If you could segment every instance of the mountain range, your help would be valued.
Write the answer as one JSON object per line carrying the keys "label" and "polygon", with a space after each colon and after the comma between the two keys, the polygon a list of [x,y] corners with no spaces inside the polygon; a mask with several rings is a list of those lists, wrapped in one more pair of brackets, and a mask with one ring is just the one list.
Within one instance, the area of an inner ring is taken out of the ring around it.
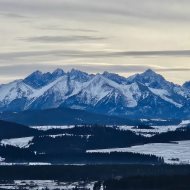
{"label": "mountain range", "polygon": [[24,79],[15,81],[5,84],[0,85],[0,112],[17,112],[63,108],[68,108],[77,110],[81,110],[97,114],[102,114],[106,115],[123,117],[133,119],[146,118],[150,119],[155,118],[170,119],[175,118],[186,119],[190,117],[190,82],[187,82],[183,85],[178,85],[168,81],[162,76],[150,69],[141,74],[136,74],[127,78],[114,73],[105,72],[101,74],[90,74],[74,69],[68,72],[64,72],[61,68],[51,72],[43,73],[40,71],[35,71]]}

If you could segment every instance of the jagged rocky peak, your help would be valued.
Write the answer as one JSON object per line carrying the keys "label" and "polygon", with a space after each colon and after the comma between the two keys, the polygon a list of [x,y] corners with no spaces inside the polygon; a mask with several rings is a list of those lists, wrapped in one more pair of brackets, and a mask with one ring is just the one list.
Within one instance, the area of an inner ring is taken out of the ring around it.
{"label": "jagged rocky peak", "polygon": [[149,75],[158,75],[156,72],[151,69],[147,69],[144,73],[144,74]]}
{"label": "jagged rocky peak", "polygon": [[63,70],[59,69],[57,69],[52,73],[49,72],[43,73],[42,72],[38,70],[34,72],[24,79],[23,82],[28,85],[36,89],[40,88],[46,85],[60,77],[64,75],[65,74]]}
{"label": "jagged rocky peak", "polygon": [[163,77],[163,76],[157,73],[150,69],[149,69],[144,72],[143,73],[134,75],[128,78],[128,82],[130,83],[137,82],[144,84],[147,86],[154,88],[158,88],[162,89],[163,88],[169,87],[173,84],[169,82]]}
{"label": "jagged rocky peak", "polygon": [[146,71],[141,74],[140,74],[136,76],[140,76],[142,78],[146,78],[149,79],[147,78],[152,79],[163,79],[165,78],[161,75],[157,73],[151,69],[147,69]]}
{"label": "jagged rocky peak", "polygon": [[94,76],[93,81],[94,82],[98,82],[96,83],[100,82],[100,81],[105,79],[104,76],[103,76],[99,73],[98,73]]}
{"label": "jagged rocky peak", "polygon": [[107,78],[114,81],[115,82],[119,84],[125,84],[127,82],[126,78],[117,74],[108,72],[109,71],[105,71],[102,75]]}
{"label": "jagged rocky peak", "polygon": [[62,76],[66,74],[63,69],[57,68],[59,69],[57,69],[54,71],[52,73],[53,76]]}
{"label": "jagged rocky peak", "polygon": [[44,75],[43,74],[41,71],[37,70],[32,73],[27,77],[26,78],[36,77]]}
{"label": "jagged rocky peak", "polygon": [[81,81],[79,82],[84,82],[89,80],[91,77],[92,76],[87,73],[76,69],[73,69],[67,73],[71,79]]}
{"label": "jagged rocky peak", "polygon": [[183,86],[185,88],[189,89],[190,91],[190,81],[188,81],[184,83]]}
{"label": "jagged rocky peak", "polygon": [[[18,84],[18,82],[10,83],[6,85],[0,86],[0,111],[10,109],[8,110],[34,109],[42,109],[58,107],[59,105],[81,107],[88,111],[103,112],[111,114],[123,114],[125,115],[129,113],[134,116],[138,114],[144,117],[143,113],[150,114],[156,118],[164,115],[177,113],[178,110],[180,114],[186,113],[180,110],[183,105],[185,110],[189,110],[187,107],[190,95],[190,90],[186,90],[189,86],[190,82],[185,83],[183,87],[172,83],[166,80],[160,75],[150,69],[147,70],[143,73],[134,75],[130,77],[126,78],[114,73],[105,72],[101,74],[93,75],[74,69],[66,73],[61,69],[57,69],[52,72],[43,73],[40,71],[36,71],[27,77]],[[155,109],[155,113],[151,112]],[[123,106],[122,110],[119,109]]]}
{"label": "jagged rocky peak", "polygon": [[74,69],[71,69],[70,73],[69,71],[70,75],[88,75],[88,73],[78,70],[73,68]]}

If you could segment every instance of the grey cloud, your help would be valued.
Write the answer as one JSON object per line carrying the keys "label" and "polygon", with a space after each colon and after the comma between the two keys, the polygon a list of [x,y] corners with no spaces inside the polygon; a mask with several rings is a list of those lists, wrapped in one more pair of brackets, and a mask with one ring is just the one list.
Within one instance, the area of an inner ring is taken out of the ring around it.
{"label": "grey cloud", "polygon": [[78,28],[70,28],[62,27],[57,25],[54,25],[50,26],[44,26],[38,27],[39,29],[46,30],[56,30],[63,31],[78,32],[83,32],[92,33],[96,33],[99,31],[97,30],[90,29]]}
{"label": "grey cloud", "polygon": [[149,65],[151,66],[141,65],[106,65],[99,65],[98,67],[94,65],[95,66],[91,65],[83,64],[79,65],[75,64],[70,64],[62,67],[66,68],[64,67],[68,68],[66,69],[77,68],[83,70],[87,72],[94,72],[94,73],[98,72],[102,72],[107,71],[117,73],[126,73],[126,72],[130,73],[139,72],[143,72],[148,69],[151,69],[157,72],[171,72],[175,71],[182,72],[189,72],[190,70],[190,69],[186,68],[159,68]]}
{"label": "grey cloud", "polygon": [[16,13],[4,12],[0,12],[0,16],[1,15],[5,17],[14,18],[25,18],[23,19],[28,18],[30,17],[20,14]]}
{"label": "grey cloud", "polygon": [[30,42],[37,42],[50,43],[54,43],[71,42],[75,42],[75,41],[79,42],[90,41],[96,41],[103,40],[107,39],[103,37],[87,36],[82,36],[77,35],[73,36],[42,36],[36,37],[24,38],[20,38],[20,40],[22,40]]}
{"label": "grey cloud", "polygon": [[18,78],[22,78],[22,77],[27,75],[28,74],[29,74],[35,70],[52,70],[56,68],[56,65],[45,64],[47,65],[41,64],[36,63],[34,64],[18,64],[2,66],[0,68],[0,76],[21,76]]}
{"label": "grey cloud", "polygon": [[162,51],[137,51],[121,52],[116,52],[111,55],[122,56],[188,56],[189,58],[190,54],[190,50],[164,50]]}
{"label": "grey cloud", "polygon": [[[134,73],[143,72],[148,69],[151,69],[157,72],[171,72],[175,71],[180,72],[189,72],[190,70],[190,69],[182,68],[172,68],[174,69],[169,68],[165,68],[159,69],[154,67],[154,66],[136,65],[100,65],[98,67],[95,65],[79,64],[81,65],[75,64],[67,64],[69,65],[61,66],[61,67],[67,70],[69,70],[73,68],[77,68],[77,69],[85,71],[91,73],[101,73],[105,71],[116,73]],[[55,69],[55,66],[54,67]]]}
{"label": "grey cloud", "polygon": [[119,15],[120,16],[129,17],[127,18],[134,17],[140,19],[147,18],[151,20],[161,19],[164,21],[168,19],[173,19],[174,21],[179,20],[184,21],[184,20],[188,21],[190,17],[190,12],[188,8],[190,6],[190,2],[187,0],[167,0],[163,1],[153,0],[116,0],[118,1],[112,0],[95,0],[97,1],[91,0],[53,0],[55,1],[49,0],[44,1],[40,0],[26,1],[17,0],[11,1],[13,0],[1,0],[0,5],[0,10],[14,11],[17,12],[21,11],[26,13],[35,14],[45,14],[53,16],[64,16],[74,17],[78,19],[84,18],[89,19],[93,17],[98,19],[102,18],[102,15],[112,15],[111,20],[115,16]]}
{"label": "grey cloud", "polygon": [[181,50],[161,51],[113,51],[91,51],[73,50],[51,50],[47,51],[34,51],[16,52],[0,53],[0,60],[13,60],[23,58],[32,57],[47,56],[64,57],[68,57],[73,58],[71,57],[80,58],[104,58],[113,57],[111,58],[118,57],[147,57],[145,58],[152,57],[178,57],[189,57],[190,55],[190,50]]}

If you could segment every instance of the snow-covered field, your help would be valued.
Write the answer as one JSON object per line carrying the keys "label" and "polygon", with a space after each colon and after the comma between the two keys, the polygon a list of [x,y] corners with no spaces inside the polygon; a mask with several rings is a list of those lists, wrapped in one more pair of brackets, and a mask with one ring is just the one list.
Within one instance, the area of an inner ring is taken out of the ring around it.
{"label": "snow-covered field", "polygon": [[50,135],[45,135],[45,136],[53,138],[61,137],[68,136],[79,137],[83,138],[84,137],[88,139],[90,136],[93,136],[91,135],[78,135],[70,134],[64,133],[66,134],[62,134]]}
{"label": "snow-covered field", "polygon": [[[172,125],[156,126],[151,126],[151,129],[143,129],[132,126],[128,126],[124,125],[121,126],[117,126],[117,129],[122,130],[129,130],[139,135],[146,136],[144,137],[149,137],[153,136],[157,134],[165,133],[171,131],[175,131],[175,130],[180,128],[185,127],[189,124],[190,124],[190,120],[184,120],[178,125]],[[159,119],[158,121],[160,121]]]}
{"label": "snow-covered field", "polygon": [[45,162],[21,162],[23,163],[16,162],[12,163],[14,162],[4,162],[5,158],[1,163],[0,161],[0,166],[9,166],[20,165],[24,165],[29,166],[27,165],[32,166],[42,166],[53,165],[51,163]]}
{"label": "snow-covered field", "polygon": [[32,190],[47,189],[51,190],[58,189],[67,190],[80,189],[84,189],[93,190],[93,189],[95,182],[83,182],[85,181],[77,182],[63,182],[51,180],[13,180],[15,181],[7,182],[0,181],[0,189],[12,189],[10,190],[27,189]]}
{"label": "snow-covered field", "polygon": [[103,153],[118,152],[129,152],[146,154],[150,154],[165,158],[164,159],[165,163],[176,164],[190,164],[190,140],[186,140],[188,141],[181,141],[169,143],[154,143],[142,145],[134,146],[126,148],[117,148],[105,149],[93,150],[89,150],[86,152],[90,153],[99,152]]}
{"label": "snow-covered field", "polygon": [[[164,133],[170,131],[174,131],[179,128],[184,127],[186,127],[189,123],[190,125],[190,120],[183,120],[179,125],[157,126],[151,126],[151,129],[141,129],[134,126],[129,126],[125,125],[117,126],[116,129],[121,130],[129,130],[139,135],[145,136],[146,137],[150,137],[155,135],[158,134]],[[32,128],[40,130],[45,131],[52,129],[71,129],[76,127],[73,125],[64,125],[62,126],[29,126]],[[112,125],[111,125],[107,125],[107,127],[116,127]],[[163,120],[158,120],[154,119],[157,121],[161,121]],[[79,127],[81,126],[76,126]],[[164,119],[163,121],[165,121]]]}
{"label": "snow-covered field", "polygon": [[33,137],[22,137],[24,138],[19,138],[5,139],[1,140],[0,144],[3,145],[9,145],[21,148],[28,148],[30,145],[30,143],[33,139]]}
{"label": "snow-covered field", "polygon": [[185,125],[190,124],[190,120],[183,120],[181,123],[181,125]]}
{"label": "snow-covered field", "polygon": [[[17,147],[22,148],[29,148],[30,145],[32,145],[32,141],[34,137],[24,137],[20,138],[16,138],[8,139],[4,139],[0,141],[0,145],[4,145],[4,146],[8,145]],[[49,135],[39,136],[42,137],[47,137],[45,136],[52,138],[62,137],[67,136],[77,136],[83,138],[87,138],[87,139],[92,135],[76,135],[64,133],[64,134]]]}
{"label": "snow-covered field", "polygon": [[167,126],[151,126],[152,129],[143,129],[137,128],[133,126],[118,126],[117,128],[120,130],[129,130],[139,135],[146,136],[144,137],[149,137],[153,136],[157,134],[165,133],[169,131],[174,131],[182,126],[180,125],[171,125]]}
{"label": "snow-covered field", "polygon": [[[157,134],[165,133],[169,131],[174,131],[179,128],[184,127],[189,124],[190,124],[190,120],[183,120],[179,125],[175,125],[155,126],[151,126],[151,129],[144,129],[138,128],[134,126],[123,125],[117,126],[116,129],[125,131],[126,130],[132,131],[133,132],[139,135],[141,135],[147,137],[151,137]],[[49,126],[29,126],[32,128],[37,129],[42,131],[46,131],[52,129],[71,129],[76,127],[73,125],[67,125],[57,126],[51,125]],[[107,127],[114,127],[116,126],[111,125],[107,125]],[[163,120],[158,120],[154,119],[157,121],[161,121]],[[164,119],[163,121],[165,121]],[[79,127],[78,125],[77,127]]]}
{"label": "snow-covered field", "polygon": [[1,157],[0,158],[0,162],[3,162],[5,159]]}
{"label": "snow-covered field", "polygon": [[65,125],[61,126],[57,126],[51,125],[53,126],[30,126],[30,127],[38,130],[45,131],[53,129],[71,129],[75,127],[74,125],[67,125],[69,126]]}

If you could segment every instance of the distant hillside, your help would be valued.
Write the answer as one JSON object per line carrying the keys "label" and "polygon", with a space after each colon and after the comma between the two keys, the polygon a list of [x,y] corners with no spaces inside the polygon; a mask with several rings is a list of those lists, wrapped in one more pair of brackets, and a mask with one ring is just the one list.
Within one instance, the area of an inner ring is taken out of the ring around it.
{"label": "distant hillside", "polygon": [[25,125],[70,125],[91,124],[112,125],[116,124],[119,125],[123,124],[130,125],[137,125],[140,123],[137,121],[129,120],[127,119],[114,116],[110,116],[92,113],[87,112],[87,111],[71,109],[69,108],[56,108],[58,109],[38,110],[33,110],[20,112],[16,113],[10,112],[5,112],[0,114],[0,118],[4,120],[10,121],[18,123]]}
{"label": "distant hillside", "polygon": [[17,138],[21,137],[25,137],[37,134],[38,132],[37,130],[29,128],[29,127],[22,125],[10,122],[0,120],[0,139]]}

